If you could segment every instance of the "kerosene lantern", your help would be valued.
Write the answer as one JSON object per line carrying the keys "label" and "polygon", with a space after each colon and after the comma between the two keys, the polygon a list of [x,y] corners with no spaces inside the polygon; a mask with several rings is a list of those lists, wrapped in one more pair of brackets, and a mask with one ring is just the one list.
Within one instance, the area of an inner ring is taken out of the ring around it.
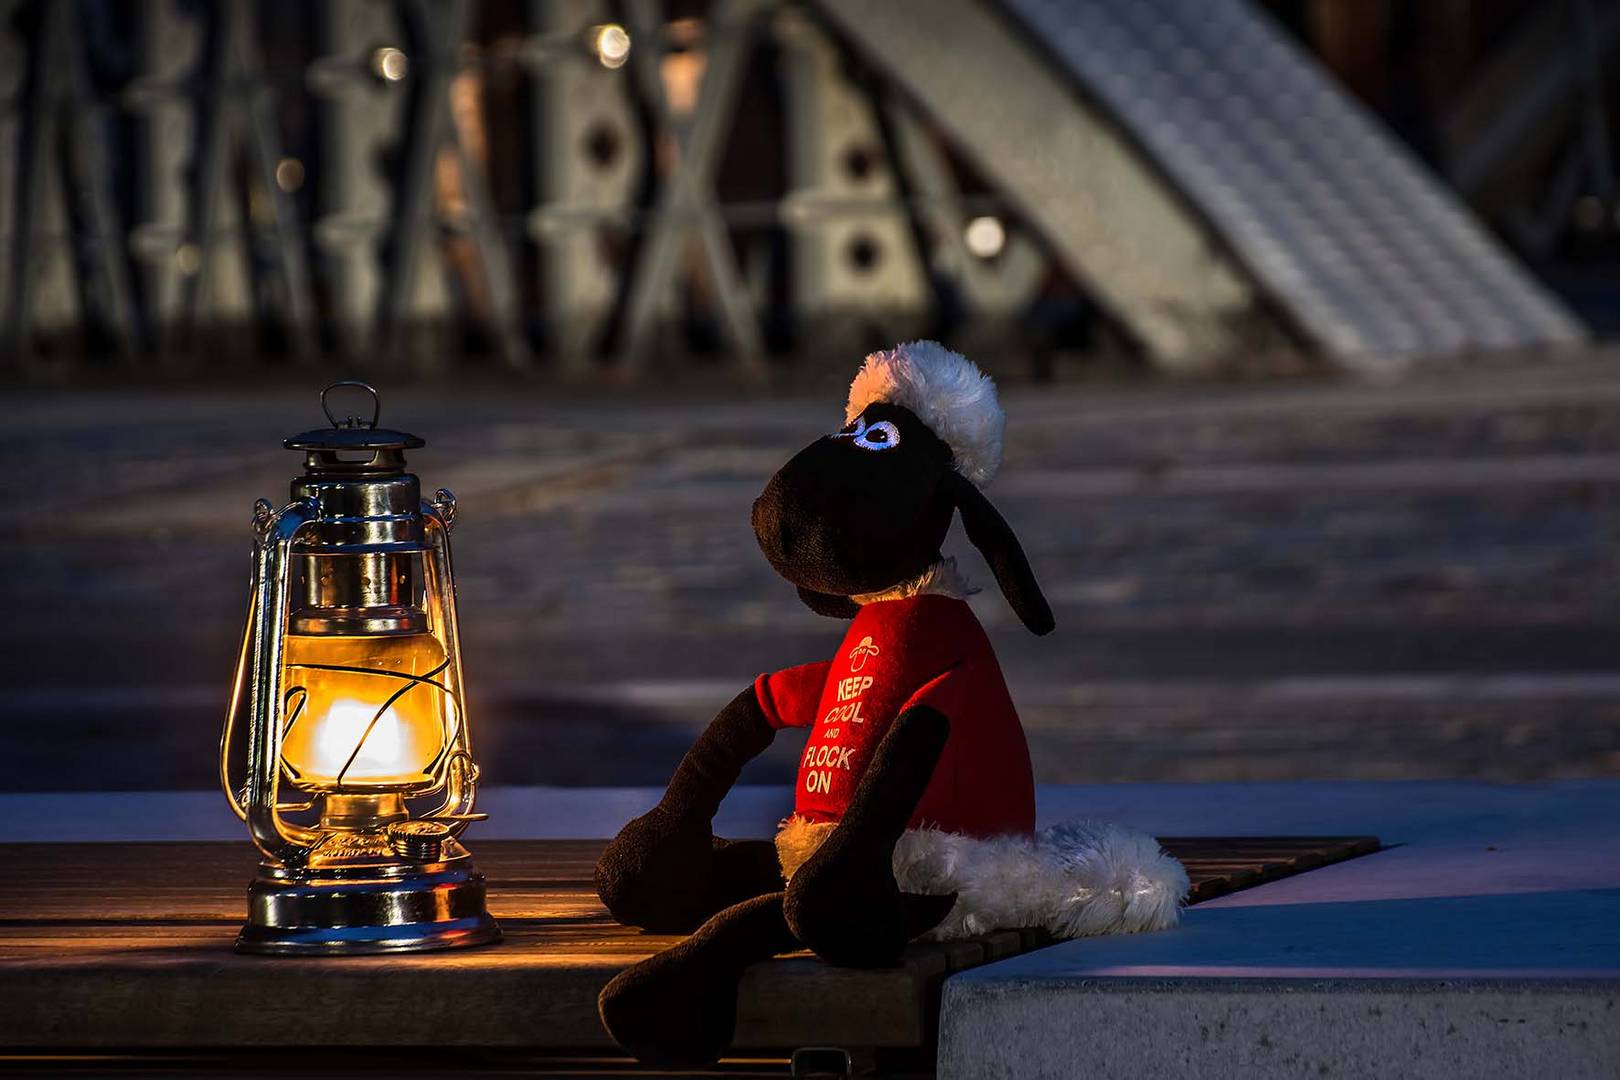
{"label": "kerosene lantern", "polygon": [[[454,496],[444,488],[424,502],[417,477],[406,471],[404,451],[426,445],[415,435],[379,428],[380,398],[366,383],[344,381],[326,387],[320,401],[331,426],[295,435],[283,445],[304,453],[304,473],[291,482],[291,501],[279,510],[262,498],[254,507],[253,577],[248,620],[221,745],[221,779],[227,796],[265,858],[249,890],[249,917],[237,941],[238,951],[269,954],[349,954],[422,950],[491,942],[500,934],[485,905],[485,880],[457,838],[471,821],[478,771],[471,752],[463,689],[449,539],[455,512]],[[328,396],[345,387],[371,394],[371,420],[334,418]],[[245,768],[234,769],[238,742],[245,744]]]}

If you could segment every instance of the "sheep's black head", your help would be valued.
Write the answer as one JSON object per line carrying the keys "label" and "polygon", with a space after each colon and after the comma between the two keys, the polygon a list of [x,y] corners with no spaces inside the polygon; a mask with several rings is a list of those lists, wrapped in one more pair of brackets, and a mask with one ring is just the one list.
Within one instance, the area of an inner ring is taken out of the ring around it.
{"label": "sheep's black head", "polygon": [[[1052,616],[1013,532],[972,481],[963,475],[951,446],[908,406],[883,399],[866,401],[840,432],[819,438],[797,454],[773,476],[753,506],[752,522],[759,545],[774,569],[795,586],[806,603],[820,614],[848,617],[858,609],[851,597],[885,590],[925,573],[942,558],[940,550],[955,511],[960,511],[969,540],[981,549],[1014,610],[1031,630],[1041,635],[1053,628]],[[922,342],[870,358],[862,376],[877,362],[916,364]],[[961,357],[930,345],[988,387],[988,381]],[[999,457],[1000,416],[990,388],[989,406],[996,410],[993,438],[995,456]],[[915,397],[916,387],[892,397]],[[984,462],[970,461],[967,466],[984,468]]]}
{"label": "sheep's black head", "polygon": [[940,548],[951,522],[954,505],[946,478],[952,473],[950,449],[905,407],[874,403],[842,431],[820,438],[798,453],[774,475],[753,507],[753,525],[761,548],[776,571],[802,590],[839,597],[879,591],[922,573],[940,559]]}

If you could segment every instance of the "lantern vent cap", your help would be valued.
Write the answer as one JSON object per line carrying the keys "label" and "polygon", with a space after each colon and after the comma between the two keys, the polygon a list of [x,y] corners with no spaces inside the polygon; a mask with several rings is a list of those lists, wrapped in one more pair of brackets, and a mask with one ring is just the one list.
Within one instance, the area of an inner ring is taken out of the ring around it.
{"label": "lantern vent cap", "polygon": [[[303,451],[375,451],[417,449],[426,445],[425,440],[414,434],[377,427],[380,414],[380,395],[375,388],[360,380],[342,380],[328,385],[321,393],[321,404],[331,427],[311,430],[286,438],[284,448]],[[358,388],[370,395],[372,407],[369,420],[351,414],[340,422],[328,402],[328,394],[340,388]]]}

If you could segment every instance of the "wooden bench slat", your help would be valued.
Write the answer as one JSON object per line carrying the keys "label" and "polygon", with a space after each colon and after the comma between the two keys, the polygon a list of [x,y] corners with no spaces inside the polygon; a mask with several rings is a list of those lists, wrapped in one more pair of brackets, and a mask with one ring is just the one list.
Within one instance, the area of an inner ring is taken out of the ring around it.
{"label": "wooden bench slat", "polygon": [[[599,1053],[612,1049],[594,1013],[596,992],[616,971],[679,940],[618,926],[598,904],[590,880],[603,841],[493,841],[472,846],[490,882],[490,908],[503,923],[504,941],[495,947],[402,956],[325,959],[244,957],[232,951],[256,857],[245,843],[0,845],[0,1008],[0,1044],[14,1047],[94,1048],[284,1046],[289,1038],[307,1046],[463,1046]],[[912,945],[896,968],[868,971],[831,968],[803,952],[753,966],[744,977],[739,1008],[738,1046],[779,1048],[823,1042],[853,1047],[916,1048],[930,1043],[942,984],[948,974],[1051,943],[1045,930],[1006,930],[966,941]],[[1162,839],[1161,844],[1188,867],[1194,902],[1378,848],[1373,838],[1191,838]]]}

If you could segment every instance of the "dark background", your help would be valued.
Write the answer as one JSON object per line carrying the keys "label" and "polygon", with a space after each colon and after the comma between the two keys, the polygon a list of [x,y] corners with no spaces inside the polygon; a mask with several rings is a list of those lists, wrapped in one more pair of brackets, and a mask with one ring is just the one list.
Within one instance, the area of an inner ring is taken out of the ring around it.
{"label": "dark background", "polygon": [[[279,440],[320,422],[315,393],[329,380],[362,373],[384,389],[383,422],[428,438],[412,461],[428,490],[446,485],[461,498],[456,553],[475,743],[489,783],[658,785],[702,724],[759,671],[825,657],[841,628],[804,610],[755,550],[747,507],[775,466],[839,420],[842,390],[866,348],[926,332],[966,351],[999,377],[1010,419],[1005,470],[990,494],[1020,534],[1057,613],[1058,633],[1037,641],[1021,631],[993,587],[973,602],[1000,650],[1043,782],[1448,777],[1506,780],[1620,773],[1620,676],[1614,615],[1620,591],[1620,380],[1606,336],[1620,326],[1620,235],[1613,170],[1616,42],[1579,33],[1607,5],[1520,0],[1268,0],[1262,7],[1594,331],[1590,345],[1554,353],[1452,356],[1369,382],[1289,336],[1263,336],[1185,379],[1169,376],[1035,243],[1038,272],[1012,309],[975,308],[930,276],[918,307],[888,302],[891,249],[846,247],[846,309],[809,310],[786,224],[793,127],[780,53],[766,40],[750,54],[714,178],[727,238],[760,306],[761,355],[740,365],[697,249],[681,248],[682,278],[652,337],[634,349],[625,334],[626,284],[645,217],[603,226],[590,253],[550,265],[528,226],[549,154],[574,154],[606,177],[577,198],[607,191],[618,161],[638,160],[629,202],[645,212],[669,182],[669,127],[637,111],[629,135],[588,128],[562,142],[538,129],[530,89],[550,69],[523,51],[595,64],[578,32],[542,31],[545,19],[627,21],[622,5],[472,4],[457,61],[451,122],[486,176],[493,205],[481,220],[449,163],[430,170],[434,286],[401,285],[405,315],[373,336],[352,337],[345,291],[357,280],[332,235],[334,181],[346,143],[369,133],[334,125],[322,73],[332,25],[315,3],[250,4],[267,105],[285,153],[276,173],[312,271],[312,340],[290,333],[263,183],[245,142],[223,157],[215,248],[193,202],[167,202],[146,167],[168,160],[183,179],[199,168],[208,38],[152,35],[195,23],[210,5],[62,4],[83,69],[50,115],[83,121],[100,166],[75,158],[78,135],[48,147],[62,199],[20,264],[17,183],[36,158],[4,151],[9,335],[0,358],[1,597],[0,789],[208,788],[245,607],[252,500],[280,498],[300,462]],[[4,8],[1,138],[20,149],[38,116],[40,2]],[[705,3],[661,6],[664,91],[674,107],[699,86],[712,32]],[[940,139],[965,212],[998,221],[1009,246],[1035,239],[1009,200]],[[512,252],[516,363],[470,237],[482,219]],[[409,141],[386,141],[353,172],[376,183],[354,199],[396,197]],[[153,151],[151,95],[181,104],[183,154]],[[104,259],[129,270],[131,315],[120,325],[97,282]],[[883,74],[828,33],[846,78],[880,98]],[[121,224],[115,244],[96,231],[87,177],[99,180]],[[354,0],[355,18],[397,19],[409,52],[413,6]],[[589,272],[603,274],[606,301],[577,341],[566,317],[589,306]],[[796,757],[786,738],[748,776],[781,781]],[[622,92],[630,67],[594,71],[581,94]],[[374,252],[384,291],[401,234],[383,229]],[[376,63],[390,39],[361,34],[343,46]],[[35,313],[26,335],[14,332],[22,279]],[[981,585],[990,578],[958,534],[952,548]],[[417,52],[399,94],[427,93]],[[1541,102],[1530,123],[1509,114],[1526,100]],[[840,157],[852,176],[878,166]]]}

